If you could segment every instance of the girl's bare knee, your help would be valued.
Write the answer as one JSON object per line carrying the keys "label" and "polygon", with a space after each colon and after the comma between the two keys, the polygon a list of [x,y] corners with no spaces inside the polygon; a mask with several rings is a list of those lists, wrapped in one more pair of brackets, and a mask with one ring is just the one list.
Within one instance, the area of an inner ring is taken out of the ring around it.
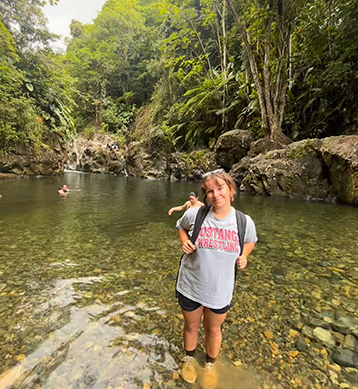
{"label": "girl's bare knee", "polygon": [[216,337],[220,335],[221,333],[221,327],[216,327],[204,326],[205,334],[210,337]]}
{"label": "girl's bare knee", "polygon": [[198,332],[199,328],[199,325],[191,325],[185,324],[184,327],[184,331],[189,333],[193,333]]}

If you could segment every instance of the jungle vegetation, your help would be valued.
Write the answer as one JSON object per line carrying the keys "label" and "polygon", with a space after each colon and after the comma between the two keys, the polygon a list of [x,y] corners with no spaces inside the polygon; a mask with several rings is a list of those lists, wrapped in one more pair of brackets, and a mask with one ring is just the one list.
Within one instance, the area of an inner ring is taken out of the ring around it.
{"label": "jungle vegetation", "polygon": [[25,144],[37,147],[59,137],[65,143],[80,131],[88,136],[97,131],[112,133],[121,142],[145,136],[149,128],[159,128],[178,150],[212,146],[222,133],[236,128],[252,130],[259,137],[267,137],[283,144],[300,139],[357,133],[358,119],[358,0],[107,0],[93,23],[84,25],[73,19],[70,26],[71,33],[65,52],[56,52],[51,45],[56,36],[48,31],[42,8],[46,0],[3,0],[0,4],[0,145],[9,149]]}

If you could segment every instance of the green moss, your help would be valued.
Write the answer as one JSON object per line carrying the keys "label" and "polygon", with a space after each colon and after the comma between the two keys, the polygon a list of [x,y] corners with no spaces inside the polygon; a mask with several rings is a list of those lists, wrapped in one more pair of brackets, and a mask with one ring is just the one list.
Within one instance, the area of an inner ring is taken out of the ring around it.
{"label": "green moss", "polygon": [[304,144],[299,147],[293,148],[288,148],[286,151],[286,156],[289,158],[296,160],[300,160],[306,155],[311,152],[316,150],[316,146],[315,141],[311,140],[307,140]]}
{"label": "green moss", "polygon": [[293,175],[289,175],[287,178],[287,184],[286,182],[285,192],[289,195],[293,194],[292,193],[292,182],[294,177]]}
{"label": "green moss", "polygon": [[201,167],[204,171],[207,171],[211,169],[210,162],[210,152],[207,150],[198,150],[188,153],[181,153],[181,157],[184,164],[185,165],[183,169],[184,173],[188,175],[192,173],[193,168],[197,168]]}
{"label": "green moss", "polygon": [[94,138],[95,132],[94,128],[92,127],[86,127],[83,131],[83,135],[85,139],[90,140]]}

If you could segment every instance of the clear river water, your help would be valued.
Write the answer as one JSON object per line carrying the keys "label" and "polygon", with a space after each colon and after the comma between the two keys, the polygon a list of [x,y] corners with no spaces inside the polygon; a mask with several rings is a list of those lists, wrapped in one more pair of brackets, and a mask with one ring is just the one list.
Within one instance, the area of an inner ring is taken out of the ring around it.
{"label": "clear river water", "polygon": [[[198,183],[182,182],[164,182],[132,178],[67,172],[62,177],[23,178],[0,181],[0,388],[44,388],[48,389],[83,388],[107,389],[122,388],[200,388],[200,381],[193,386],[183,382],[179,376],[182,347],[181,335],[183,319],[175,299],[174,286],[181,250],[174,223],[182,213],[167,214],[168,208],[185,203],[190,191],[198,189]],[[339,347],[345,340],[336,338],[334,346],[328,346],[308,331],[333,322],[340,314],[356,320],[358,316],[358,207],[244,195],[240,194],[233,205],[251,216],[255,223],[259,240],[250,258],[248,267],[239,274],[231,310],[223,327],[223,342],[219,389],[322,387],[334,387],[329,368],[334,347]],[[66,183],[71,191],[66,197],[60,197],[56,189]],[[337,383],[346,382],[342,371],[338,371]],[[332,336],[338,333],[328,326]],[[304,342],[298,347],[298,339]]]}

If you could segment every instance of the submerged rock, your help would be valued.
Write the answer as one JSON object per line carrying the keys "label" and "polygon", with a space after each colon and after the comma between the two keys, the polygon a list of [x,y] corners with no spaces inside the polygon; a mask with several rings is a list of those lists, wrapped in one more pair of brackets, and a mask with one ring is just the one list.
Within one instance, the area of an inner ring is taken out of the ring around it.
{"label": "submerged rock", "polygon": [[330,348],[334,348],[335,344],[335,341],[330,332],[320,327],[318,327],[314,329],[313,332],[314,337],[325,345]]}
{"label": "submerged rock", "polygon": [[341,366],[349,367],[358,368],[358,353],[356,353],[350,350],[346,349],[338,349],[333,352],[332,357],[333,361],[340,365]]}

